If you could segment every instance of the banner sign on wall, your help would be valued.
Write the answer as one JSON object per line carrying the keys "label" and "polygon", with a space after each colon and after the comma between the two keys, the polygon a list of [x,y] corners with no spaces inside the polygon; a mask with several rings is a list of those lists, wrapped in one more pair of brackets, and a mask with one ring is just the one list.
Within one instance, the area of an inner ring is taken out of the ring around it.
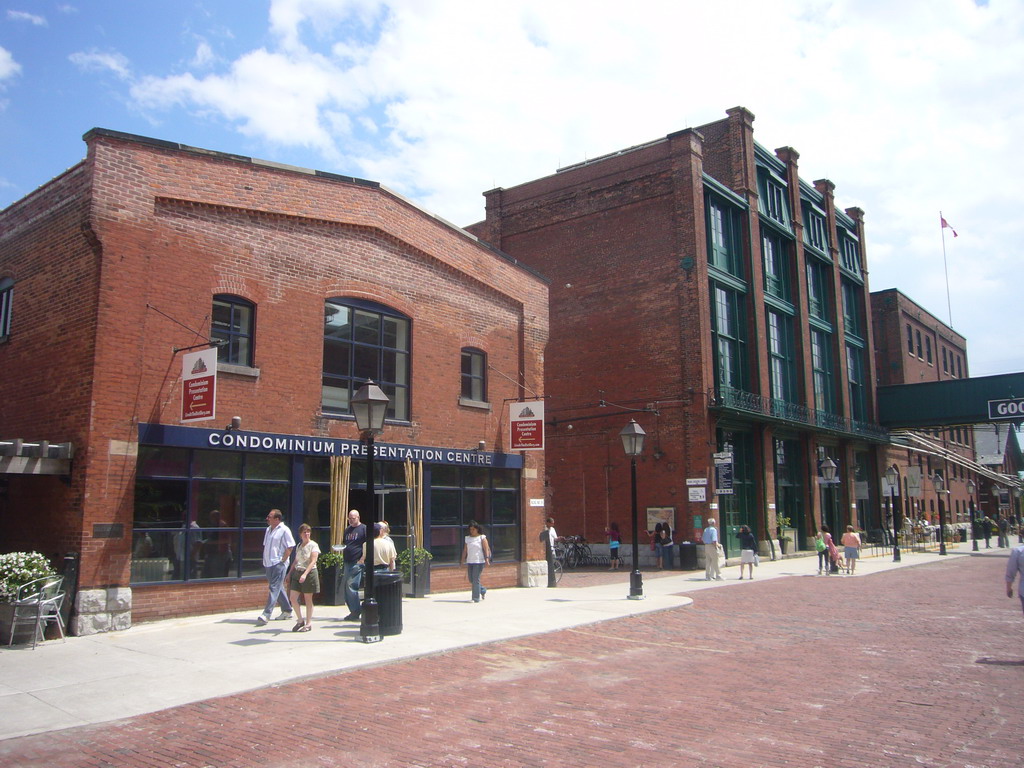
{"label": "banner sign on wall", "polygon": [[510,431],[511,441],[510,450],[544,450],[544,401],[539,401],[512,403],[510,407]]}
{"label": "banner sign on wall", "polygon": [[205,350],[183,354],[182,380],[183,380],[181,421],[187,423],[214,419],[216,415],[216,394],[217,348],[213,347]]}

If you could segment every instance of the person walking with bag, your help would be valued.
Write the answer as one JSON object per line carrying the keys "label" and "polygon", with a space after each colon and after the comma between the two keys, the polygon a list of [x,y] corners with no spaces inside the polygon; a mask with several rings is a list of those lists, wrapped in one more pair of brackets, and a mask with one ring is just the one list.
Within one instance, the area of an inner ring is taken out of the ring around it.
{"label": "person walking with bag", "polygon": [[487,538],[482,532],[479,524],[474,521],[468,524],[468,535],[465,536],[461,562],[467,564],[467,576],[472,588],[472,602],[477,603],[486,597],[487,588],[481,585],[481,578],[484,567],[491,561],[491,552]]}
{"label": "person walking with bag", "polygon": [[823,572],[827,575],[830,569],[829,564],[829,558],[827,548],[821,531],[818,531],[815,537],[815,548],[817,552],[818,560],[818,573],[820,576]]}
{"label": "person walking with bag", "polygon": [[719,542],[719,536],[715,518],[710,518],[707,525],[702,534],[702,540],[705,550],[705,558],[706,562],[705,577],[706,580],[724,580],[720,570],[720,556],[721,546]]}
{"label": "person walking with bag", "polygon": [[743,580],[744,567],[749,568],[749,579],[753,580],[753,570],[756,563],[757,555],[757,542],[749,527],[745,525],[741,526],[738,536],[739,545],[741,552],[740,575],[739,580]]}

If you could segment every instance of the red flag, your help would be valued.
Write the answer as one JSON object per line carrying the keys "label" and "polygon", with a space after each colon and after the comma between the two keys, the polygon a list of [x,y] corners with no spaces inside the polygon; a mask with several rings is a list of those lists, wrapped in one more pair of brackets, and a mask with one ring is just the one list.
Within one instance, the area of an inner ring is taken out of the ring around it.
{"label": "red flag", "polygon": [[954,238],[958,237],[958,234],[946,220],[945,218],[940,216],[941,222],[941,228],[949,228],[953,234]]}

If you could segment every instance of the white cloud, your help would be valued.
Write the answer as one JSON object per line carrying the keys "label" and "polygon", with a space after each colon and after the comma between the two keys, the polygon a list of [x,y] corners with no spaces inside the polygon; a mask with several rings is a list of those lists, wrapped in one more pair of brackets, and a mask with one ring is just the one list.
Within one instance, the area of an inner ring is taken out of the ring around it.
{"label": "white cloud", "polygon": [[119,53],[105,53],[93,50],[89,52],[79,52],[73,53],[68,57],[70,61],[83,71],[90,72],[111,72],[121,79],[127,81],[132,79],[130,64],[126,57]]}
{"label": "white cloud", "polygon": [[11,79],[21,72],[21,65],[16,61],[10,51],[0,46],[0,87],[3,87],[5,81]]}
{"label": "white cloud", "polygon": [[8,10],[7,15],[8,19],[17,22],[27,22],[37,26],[47,26],[47,20],[41,16],[22,11]]}
{"label": "white cloud", "polygon": [[942,209],[962,236],[947,244],[953,322],[989,373],[1024,370],[1024,353],[999,354],[1008,347],[999,310],[1017,305],[1009,276],[1022,270],[1016,246],[1024,237],[1019,216],[1024,160],[1014,141],[1024,130],[1024,5],[1015,0],[903,0],[777,0],[771,3],[652,0],[630,7],[613,0],[408,1],[404,0],[272,0],[267,25],[277,45],[249,51],[225,67],[198,56],[194,68],[216,67],[212,74],[153,76],[136,83],[131,93],[146,109],[179,109],[236,123],[243,134],[274,146],[312,148],[332,170],[378,179],[452,221],[467,223],[483,217],[482,191],[553,173],[556,168],[724,117],[725,109],[741,104],[756,113],[755,138],[770,149],[786,144],[799,150],[804,179],[831,178],[839,206],[865,209],[872,288],[897,287],[938,316],[946,318],[946,285],[937,212]]}

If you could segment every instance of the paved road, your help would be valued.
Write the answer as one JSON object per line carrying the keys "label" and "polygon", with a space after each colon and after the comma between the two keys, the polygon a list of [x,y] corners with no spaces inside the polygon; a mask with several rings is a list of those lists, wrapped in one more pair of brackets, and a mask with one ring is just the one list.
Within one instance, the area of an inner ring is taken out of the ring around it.
{"label": "paved road", "polygon": [[799,576],[751,582],[695,593],[693,605],[290,683],[188,705],[120,721],[0,741],[0,766],[218,766],[602,766],[788,766],[807,767],[944,766],[997,768],[1022,765],[1024,721],[1024,624],[1018,600],[1007,600],[1001,585],[1006,550],[854,577]]}

